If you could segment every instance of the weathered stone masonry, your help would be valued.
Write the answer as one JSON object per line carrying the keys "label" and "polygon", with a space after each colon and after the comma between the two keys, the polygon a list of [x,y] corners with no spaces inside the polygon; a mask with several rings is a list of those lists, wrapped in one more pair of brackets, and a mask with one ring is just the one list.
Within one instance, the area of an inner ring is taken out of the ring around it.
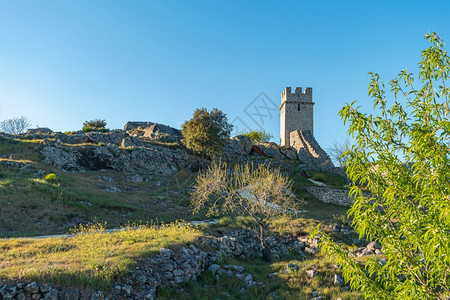
{"label": "weathered stone masonry", "polygon": [[312,88],[306,88],[304,93],[300,87],[296,87],[293,94],[290,87],[286,87],[281,95],[280,118],[280,146],[285,147],[294,147],[298,153],[298,158],[310,167],[324,171],[331,171],[334,166],[330,158],[327,154],[320,146],[315,139],[313,133],[313,108],[314,104],[312,96]]}

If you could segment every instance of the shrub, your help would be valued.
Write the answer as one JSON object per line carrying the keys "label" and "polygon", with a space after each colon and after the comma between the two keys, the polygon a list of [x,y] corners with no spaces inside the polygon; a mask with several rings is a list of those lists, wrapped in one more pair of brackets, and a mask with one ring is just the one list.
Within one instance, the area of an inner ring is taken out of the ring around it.
{"label": "shrub", "polygon": [[50,183],[54,183],[58,181],[58,179],[57,175],[53,173],[50,173],[45,176],[45,181],[49,182]]}
{"label": "shrub", "polygon": [[104,132],[109,130],[105,128],[107,124],[105,120],[97,119],[94,120],[86,121],[83,124],[83,128],[81,129],[85,132],[96,131],[100,131]]}
{"label": "shrub", "polygon": [[192,118],[184,123],[182,126],[182,133],[183,137],[182,142],[186,147],[200,154],[207,155],[211,157],[220,154],[227,143],[232,129],[232,125],[228,123],[228,119],[224,113],[216,108],[214,108],[209,112],[204,108],[195,110]]}
{"label": "shrub", "polygon": [[255,144],[259,142],[269,142],[272,137],[273,137],[270,133],[263,130],[252,130],[254,131],[250,131],[242,133],[242,135],[249,137],[252,141],[253,144]]}
{"label": "shrub", "polygon": [[279,217],[284,217],[288,218],[295,217],[298,211],[298,202],[292,190],[292,182],[277,169],[272,169],[268,166],[261,164],[257,166],[247,164],[243,165],[236,164],[233,170],[228,169],[227,164],[219,161],[212,163],[208,169],[197,176],[195,186],[195,190],[191,199],[191,204],[194,214],[206,208],[208,216],[224,215],[229,216],[238,215],[249,218],[240,219],[238,223],[253,219],[255,226],[255,230],[261,244],[263,260],[270,261],[270,245],[267,240],[270,222]]}
{"label": "shrub", "polygon": [[326,176],[324,174],[316,173],[312,175],[312,179],[316,181],[325,182],[326,180]]}
{"label": "shrub", "polygon": [[83,126],[82,130],[85,132],[89,132],[94,130],[92,127],[88,126]]}

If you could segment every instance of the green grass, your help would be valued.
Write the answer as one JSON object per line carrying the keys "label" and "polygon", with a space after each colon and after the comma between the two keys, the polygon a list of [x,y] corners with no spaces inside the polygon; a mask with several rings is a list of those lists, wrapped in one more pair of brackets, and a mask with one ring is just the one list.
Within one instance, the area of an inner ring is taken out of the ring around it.
{"label": "green grass", "polygon": [[[291,256],[283,257],[272,262],[268,263],[258,258],[250,260],[235,258],[225,258],[220,264],[233,264],[243,266],[246,274],[248,273],[252,274],[255,281],[264,283],[266,287],[254,286],[246,289],[244,293],[239,293],[240,289],[244,286],[243,282],[235,277],[230,278],[225,275],[218,279],[208,271],[199,276],[197,283],[189,282],[182,285],[182,291],[178,288],[159,288],[158,299],[191,299],[194,294],[196,299],[274,299],[269,296],[272,291],[281,299],[312,299],[311,295],[313,291],[318,291],[320,296],[326,299],[336,299],[339,297],[343,299],[364,299],[360,292],[342,292],[340,288],[333,285],[333,275],[339,272],[332,264],[322,257],[311,259],[300,260],[292,255]],[[288,263],[295,263],[300,267],[298,271],[293,273],[285,273],[284,271]],[[306,274],[306,270],[311,268],[314,264],[319,273],[315,278],[309,279]],[[268,279],[268,275],[275,272],[279,275],[277,280]]]}
{"label": "green grass", "polygon": [[[47,174],[55,173],[58,181],[46,182],[43,177],[38,179],[29,172],[0,165],[0,237],[25,236],[64,233],[77,224],[99,222],[110,228],[123,226],[128,223],[151,222],[156,219],[167,223],[178,219],[193,220],[207,219],[204,214],[193,215],[189,209],[189,193],[196,176],[184,170],[170,176],[139,174],[151,180],[147,182],[134,183],[125,181],[123,173],[111,171],[72,173],[61,172],[52,166],[44,164],[38,150],[42,145],[40,140],[17,140],[13,143],[0,143],[0,154],[8,160],[30,164],[36,169],[43,169]],[[103,233],[92,227],[81,229],[85,234],[69,239],[18,240],[0,241],[0,278],[14,277],[31,280],[46,281],[62,285],[79,284],[101,289],[109,288],[112,281],[125,276],[127,270],[163,247],[176,247],[193,240],[203,232],[199,229],[184,230],[173,226],[158,232],[143,227],[138,230],[112,234]],[[250,261],[230,258],[224,259],[222,263],[243,265],[257,280],[266,283],[266,288],[250,288],[243,295],[238,292],[243,283],[235,278],[225,278],[218,280],[208,272],[201,275],[198,282],[184,283],[184,293],[177,289],[161,289],[158,296],[162,299],[192,299],[192,294],[197,299],[267,299],[270,292],[274,291],[282,299],[310,299],[312,290],[318,290],[325,299],[363,299],[359,293],[343,293],[329,283],[333,274],[329,272],[326,258],[318,256],[313,260],[299,260],[294,256],[288,256],[269,263],[256,259]],[[289,162],[294,171],[289,175],[294,182],[294,190],[306,213],[301,214],[301,218],[296,220],[278,220],[273,223],[272,231],[305,236],[320,222],[328,224],[345,218],[347,208],[318,201],[305,190],[305,186],[315,185],[299,173],[298,162]],[[330,186],[343,188],[347,180],[338,174],[306,170],[314,180],[321,181]],[[316,264],[320,272],[318,277],[310,281],[304,275],[305,266],[296,274],[286,274],[281,272],[289,261],[304,266]],[[222,216],[218,225],[211,227],[250,228],[255,226],[253,219],[248,217],[232,217]],[[110,184],[122,189],[122,193],[110,193],[101,188]],[[268,281],[267,275],[277,271],[281,278],[275,282]],[[99,182],[97,176],[113,177],[114,183]],[[171,147],[180,147],[176,144],[153,141],[148,143]],[[65,145],[69,147],[78,147],[81,145]],[[162,182],[160,186],[155,183]]]}
{"label": "green grass", "polygon": [[157,228],[145,226],[132,226],[125,228],[126,230],[110,233],[104,232],[104,226],[100,224],[82,227],[74,232],[78,234],[73,237],[49,238],[33,240],[25,239],[0,240],[0,279],[13,278],[43,282],[49,282],[62,285],[85,285],[95,288],[109,289],[114,281],[123,279],[127,275],[130,268],[136,265],[143,259],[159,252],[162,247],[173,248],[193,241],[203,233],[195,228],[188,226],[181,226],[178,222]]}
{"label": "green grass", "polygon": [[[118,227],[129,222],[150,222],[156,219],[167,222],[183,219],[189,220],[196,219],[204,219],[202,215],[192,215],[189,210],[189,196],[185,189],[190,187],[194,179],[194,175],[183,170],[172,176],[143,176],[150,177],[151,181],[137,183],[129,182],[124,179],[124,174],[112,171],[73,173],[62,172],[52,166],[41,163],[42,158],[34,148],[39,147],[39,141],[30,140],[16,143],[0,143],[1,154],[9,153],[14,159],[0,158],[1,161],[13,161],[25,164],[31,164],[34,169],[42,169],[46,174],[55,173],[58,180],[51,183],[46,181],[43,176],[38,178],[29,171],[9,167],[0,164],[0,237],[12,237],[63,233],[76,224],[94,222],[107,222],[109,227]],[[108,193],[101,188],[110,184],[116,186],[124,191],[119,193]],[[96,179],[99,175],[115,178],[113,183],[100,182]],[[156,186],[155,181],[163,182],[162,186]]]}

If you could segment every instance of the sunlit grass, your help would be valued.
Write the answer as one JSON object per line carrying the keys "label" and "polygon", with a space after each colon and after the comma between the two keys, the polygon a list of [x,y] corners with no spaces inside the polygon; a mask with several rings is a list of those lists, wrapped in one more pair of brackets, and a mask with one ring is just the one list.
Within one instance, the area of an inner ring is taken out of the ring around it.
{"label": "sunlit grass", "polygon": [[184,226],[178,223],[154,227],[141,225],[137,226],[129,226],[120,231],[110,233],[106,232],[103,224],[81,227],[75,230],[76,235],[72,237],[65,237],[38,239],[26,239],[0,240],[0,279],[17,278],[26,280],[49,281],[55,284],[78,284],[92,286],[98,288],[108,288],[113,282],[126,276],[129,269],[143,259],[158,252],[163,247],[172,248],[192,242],[203,233],[196,228],[189,226]]}

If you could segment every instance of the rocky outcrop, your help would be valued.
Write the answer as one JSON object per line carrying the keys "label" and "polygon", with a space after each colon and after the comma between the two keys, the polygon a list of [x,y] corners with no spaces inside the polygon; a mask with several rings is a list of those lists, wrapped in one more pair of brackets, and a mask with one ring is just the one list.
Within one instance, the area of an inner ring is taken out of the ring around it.
{"label": "rocky outcrop", "polygon": [[40,128],[28,129],[26,132],[27,135],[37,135],[35,134],[44,135],[48,135],[53,133],[54,132],[50,129],[46,127],[42,127]]}
{"label": "rocky outcrop", "polygon": [[153,140],[157,140],[163,142],[168,142],[172,143],[173,142],[180,143],[182,136],[181,131],[175,128],[165,125],[157,123],[151,122],[127,122],[124,127],[124,130],[136,136],[141,136],[148,139]]}
{"label": "rocky outcrop", "polygon": [[126,149],[121,149],[114,145],[110,144],[106,146],[82,146],[70,148],[70,147],[63,148],[59,143],[46,144],[40,153],[44,156],[44,162],[51,164],[64,171],[95,171],[107,169],[118,171],[138,172],[167,175],[173,174],[178,171],[177,166],[186,167],[189,163],[189,156],[183,149],[171,149],[163,147],[143,148],[145,147],[133,147]]}
{"label": "rocky outcrop", "polygon": [[286,159],[287,157],[280,152],[280,148],[276,143],[270,142],[259,142],[261,143],[257,143],[257,145],[267,157],[271,158],[280,159]]}

